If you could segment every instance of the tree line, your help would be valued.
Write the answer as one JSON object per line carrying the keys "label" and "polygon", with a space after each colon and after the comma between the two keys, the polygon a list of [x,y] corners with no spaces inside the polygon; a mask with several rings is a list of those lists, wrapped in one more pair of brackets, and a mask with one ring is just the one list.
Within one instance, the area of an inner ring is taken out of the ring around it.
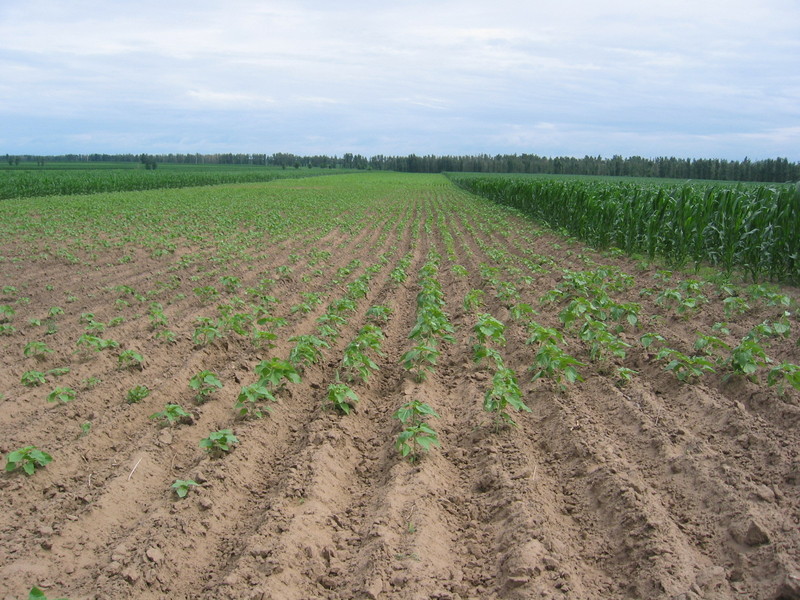
{"label": "tree line", "polygon": [[617,154],[608,159],[600,156],[568,157],[547,157],[534,154],[474,155],[419,155],[394,156],[376,155],[369,158],[360,154],[346,153],[342,155],[298,155],[290,153],[257,154],[239,153],[200,154],[71,154],[55,156],[37,156],[33,155],[5,156],[10,166],[18,166],[20,161],[40,164],[58,162],[143,162],[144,155],[151,164],[237,165],[274,166],[289,168],[371,169],[418,173],[463,172],[614,176],[773,182],[800,181],[800,164],[784,158],[756,160],[695,159],[670,157],[645,158],[640,156],[623,157]]}

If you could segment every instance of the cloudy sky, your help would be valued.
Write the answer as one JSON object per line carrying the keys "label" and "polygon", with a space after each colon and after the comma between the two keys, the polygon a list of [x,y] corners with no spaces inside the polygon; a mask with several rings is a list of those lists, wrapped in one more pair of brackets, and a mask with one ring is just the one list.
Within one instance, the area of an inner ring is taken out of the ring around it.
{"label": "cloudy sky", "polygon": [[292,152],[300,154],[421,154],[534,153],[542,155],[628,155],[756,159],[781,156],[800,162],[800,5],[797,0],[380,0],[158,0],[0,0],[0,154],[35,154],[145,152]]}

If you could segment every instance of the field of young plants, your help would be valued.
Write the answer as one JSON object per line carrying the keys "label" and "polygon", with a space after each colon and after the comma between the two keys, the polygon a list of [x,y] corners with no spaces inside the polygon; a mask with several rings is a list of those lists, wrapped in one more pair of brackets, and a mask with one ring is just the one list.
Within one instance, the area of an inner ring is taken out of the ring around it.
{"label": "field of young plants", "polygon": [[800,599],[800,329],[797,288],[732,280],[708,269],[673,270],[648,258],[628,258],[616,249],[597,251],[572,238],[554,235],[516,211],[461,190],[443,176],[370,172],[219,186],[0,201],[0,450],[5,470],[0,476],[0,598],[139,599],[524,599],[533,598]]}

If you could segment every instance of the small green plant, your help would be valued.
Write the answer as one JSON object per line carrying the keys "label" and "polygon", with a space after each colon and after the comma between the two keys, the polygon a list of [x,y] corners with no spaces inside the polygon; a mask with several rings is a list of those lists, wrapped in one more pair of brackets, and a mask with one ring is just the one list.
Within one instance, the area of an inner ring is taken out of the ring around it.
{"label": "small green plant", "polygon": [[24,356],[28,358],[34,358],[38,360],[44,360],[47,354],[51,353],[54,351],[48,347],[46,343],[39,341],[33,341],[27,343],[24,348],[23,351]]}
{"label": "small green plant", "polygon": [[217,339],[223,337],[223,333],[220,322],[208,317],[196,317],[197,326],[193,332],[192,339],[197,346],[205,346]]}
{"label": "small green plant", "polygon": [[261,383],[268,386],[273,391],[279,390],[284,386],[287,381],[291,383],[301,383],[301,376],[290,362],[277,358],[273,358],[260,362],[253,370],[259,378]]}
{"label": "small green plant", "polygon": [[43,384],[47,382],[46,375],[42,372],[34,370],[30,370],[25,372],[21,377],[21,382],[23,386],[30,387],[35,387]]}
{"label": "small green plant", "polygon": [[11,335],[16,332],[16,328],[12,325],[7,323],[0,323],[0,335]]}
{"label": "small green plant", "polygon": [[[41,589],[36,586],[33,586],[29,593],[28,600],[48,600],[45,594]],[[55,600],[69,600],[65,598],[61,598],[59,599],[52,599]]]}
{"label": "small green plant", "polygon": [[163,427],[171,426],[182,421],[191,419],[191,415],[178,404],[166,404],[163,410],[152,414],[149,418],[158,422]]}
{"label": "small green plant", "polygon": [[254,417],[255,418],[262,418],[265,412],[272,410],[264,403],[267,401],[278,401],[264,382],[260,381],[249,385],[243,386],[234,406],[234,409],[239,417],[244,418]]}
{"label": "small green plant", "polygon": [[135,368],[141,370],[143,369],[143,356],[139,353],[132,349],[128,349],[120,352],[118,356],[118,365],[120,369],[130,369]]}
{"label": "small green plant", "polygon": [[366,315],[367,319],[375,323],[385,323],[389,318],[392,312],[390,308],[386,306],[382,305],[374,305],[367,310]]}
{"label": "small green plant", "polygon": [[616,372],[617,376],[615,383],[618,387],[622,387],[628,384],[632,379],[638,372],[632,369],[625,367],[618,367]]}
{"label": "small green plant", "polygon": [[322,359],[322,349],[331,347],[326,341],[314,335],[301,335],[288,338],[290,342],[295,342],[295,345],[290,352],[289,357],[289,362],[297,368],[301,370],[308,366],[315,364]]}
{"label": "small green plant", "polygon": [[106,349],[119,347],[119,343],[113,340],[107,340],[88,334],[83,334],[78,339],[76,343],[77,351],[87,354],[94,352],[99,352]]}
{"label": "small green plant", "polygon": [[100,383],[101,383],[101,379],[95,376],[91,376],[84,379],[81,383],[81,387],[85,390],[89,390],[95,387]]}
{"label": "small green plant", "polygon": [[734,374],[742,374],[752,379],[759,367],[763,367],[772,362],[767,356],[763,347],[756,340],[744,338],[741,343],[732,350],[731,355],[727,363]]}
{"label": "small green plant", "polygon": [[85,421],[87,422],[83,422],[80,426],[80,434],[79,432],[78,438],[80,438],[84,437],[90,433],[92,427],[92,423],[89,421]]}
{"label": "small green plant", "polygon": [[206,304],[216,300],[219,294],[218,290],[213,286],[200,286],[193,289],[193,293],[200,299],[202,303]]}
{"label": "small green plant", "polygon": [[171,487],[176,495],[181,499],[185,498],[189,492],[192,487],[200,485],[193,480],[185,480],[177,479],[172,485]]}
{"label": "small green plant", "polygon": [[34,446],[27,446],[12,452],[7,455],[5,469],[8,473],[20,468],[29,476],[33,475],[36,469],[45,466],[52,461],[52,456]]}
{"label": "small green plant", "polygon": [[466,312],[471,312],[484,306],[483,298],[486,293],[480,289],[472,289],[466,293],[463,302],[463,307]]}
{"label": "small green plant", "polygon": [[127,391],[126,398],[126,403],[132,404],[140,402],[150,395],[150,389],[145,385],[137,385]]}
{"label": "small green plant", "polygon": [[707,372],[715,372],[714,365],[711,361],[704,357],[695,356],[691,357],[671,348],[663,348],[657,353],[656,360],[668,360],[664,369],[671,372],[681,381],[688,381],[694,378],[698,378]]}
{"label": "small green plant", "polygon": [[331,383],[328,388],[327,397],[328,401],[332,404],[335,409],[346,415],[355,407],[359,400],[357,395],[348,385],[338,382],[336,383]]}
{"label": "small green plant", "polygon": [[458,277],[465,278],[468,276],[468,272],[466,268],[460,264],[456,264],[451,267],[452,274]]}
{"label": "small green plant", "polygon": [[212,456],[218,457],[231,451],[233,446],[239,443],[238,439],[233,433],[231,429],[223,429],[211,433],[207,438],[203,438],[200,442],[200,447],[204,449]]}
{"label": "small green plant", "polygon": [[723,299],[723,309],[726,317],[729,318],[746,313],[750,308],[745,299],[738,296],[730,296]]}
{"label": "small green plant", "polygon": [[800,390],[800,366],[792,363],[785,362],[774,367],[768,372],[767,381],[769,386],[779,385],[779,392],[782,396],[784,392],[784,382],[789,383],[795,390]]}
{"label": "small green plant", "polygon": [[58,306],[54,306],[49,309],[47,317],[51,318],[51,319],[64,314],[64,310]]}
{"label": "small green plant", "polygon": [[215,373],[209,370],[204,370],[197,373],[190,378],[188,385],[195,393],[195,400],[199,403],[204,403],[208,401],[213,393],[222,388],[223,384]]}
{"label": "small green plant", "polygon": [[571,383],[584,380],[575,368],[586,365],[564,351],[554,343],[543,343],[535,356],[534,365],[528,369],[534,372],[532,379],[547,378],[552,380],[559,385],[563,392],[567,386],[561,382]]}
{"label": "small green plant", "polygon": [[440,418],[434,409],[424,402],[414,399],[402,406],[393,416],[403,424],[404,428],[398,435],[395,446],[401,456],[413,463],[418,461],[421,457],[423,452],[429,452],[432,446],[441,446],[437,432],[424,421],[428,417]]}
{"label": "small green plant", "polygon": [[416,345],[401,356],[401,363],[405,369],[411,373],[414,377],[415,381],[420,382],[424,381],[429,373],[433,373],[435,369],[440,352],[432,343],[421,343]]}
{"label": "small green plant", "polygon": [[0,304],[0,323],[6,323],[13,319],[15,314],[17,314],[17,312],[7,304]]}
{"label": "small green plant", "polygon": [[239,277],[233,276],[223,276],[220,278],[220,282],[227,293],[234,294],[241,286],[241,281]]}
{"label": "small green plant", "polygon": [[516,426],[516,423],[508,412],[509,407],[519,411],[531,412],[530,408],[522,401],[522,394],[514,372],[511,368],[501,367],[495,372],[492,382],[492,387],[484,394],[484,410],[495,414],[495,424],[496,430],[503,423]]}
{"label": "small green plant", "polygon": [[76,397],[76,391],[69,387],[62,387],[58,386],[48,394],[47,399],[48,402],[58,402],[64,404],[73,401]]}

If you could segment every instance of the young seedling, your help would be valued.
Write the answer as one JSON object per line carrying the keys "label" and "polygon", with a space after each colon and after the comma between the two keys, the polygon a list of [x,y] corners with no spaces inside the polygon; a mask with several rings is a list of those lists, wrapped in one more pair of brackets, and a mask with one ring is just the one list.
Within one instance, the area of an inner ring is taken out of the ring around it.
{"label": "young seedling", "polygon": [[140,402],[146,398],[150,393],[150,389],[145,385],[136,385],[127,392],[126,397],[126,402],[130,404],[134,404]]}
{"label": "young seedling", "polygon": [[395,446],[401,456],[413,463],[418,461],[421,457],[423,452],[429,452],[432,446],[441,446],[437,432],[424,421],[428,417],[440,418],[434,409],[424,402],[414,399],[401,407],[393,416],[403,424],[404,428],[397,437]]}
{"label": "young seedling", "polygon": [[200,442],[200,447],[205,449],[212,457],[219,457],[231,451],[233,446],[240,442],[230,429],[224,429],[211,433],[207,438],[203,438]]}
{"label": "young seedling", "polygon": [[46,376],[43,372],[31,370],[24,373],[21,377],[21,382],[24,386],[29,387],[35,387],[43,384],[47,382]]}
{"label": "young seedling", "polygon": [[189,381],[188,386],[195,391],[195,400],[200,404],[207,402],[210,398],[212,394],[224,386],[216,374],[209,370],[203,370],[192,376]]}
{"label": "young seedling", "polygon": [[239,417],[244,418],[254,417],[259,419],[263,417],[265,411],[270,413],[271,409],[263,403],[267,401],[277,402],[277,400],[273,394],[268,388],[263,381],[260,381],[249,385],[243,386],[235,404],[234,409]]}
{"label": "young seedling", "polygon": [[[29,592],[28,600],[48,600],[45,594],[41,589],[35,586]],[[58,599],[51,599],[54,600],[69,600],[66,598],[60,598]]]}
{"label": "young seedling", "polygon": [[293,383],[301,383],[301,377],[295,368],[290,362],[277,358],[272,358],[263,361],[257,365],[254,369],[255,374],[259,377],[260,383],[268,387],[271,391],[276,392],[283,388],[286,381]]}
{"label": "young seedling", "polygon": [[121,351],[118,357],[118,365],[120,369],[131,369],[135,368],[139,370],[143,370],[143,356],[134,350],[130,349]]}
{"label": "young seedling", "polygon": [[37,468],[43,467],[52,461],[52,456],[34,446],[28,446],[9,453],[6,458],[7,462],[4,469],[8,472],[11,472],[21,468],[28,476],[33,475]]}
{"label": "young seedling", "polygon": [[337,382],[329,385],[327,395],[328,401],[338,410],[347,416],[359,401],[357,394],[346,384]]}
{"label": "young seedling", "polygon": [[405,369],[411,373],[417,382],[421,382],[425,380],[428,374],[434,372],[440,352],[432,343],[421,343],[414,346],[401,357],[401,363]]}
{"label": "young seedling", "polygon": [[44,342],[38,341],[33,341],[26,344],[23,351],[24,356],[28,358],[34,358],[38,360],[44,360],[47,354],[54,352]]}
{"label": "young seedling", "polygon": [[783,395],[784,391],[784,382],[788,382],[795,390],[800,390],[800,366],[790,363],[785,362],[772,368],[769,372],[767,378],[767,382],[769,386],[779,385],[779,394]]}
{"label": "young seedling", "polygon": [[502,423],[516,426],[516,422],[506,410],[510,407],[519,411],[531,412],[530,408],[523,402],[521,393],[515,373],[512,369],[504,367],[498,369],[493,376],[492,387],[486,391],[484,398],[484,410],[491,413],[495,413],[495,428],[498,429]]}
{"label": "young seedling", "polygon": [[198,486],[199,484],[193,480],[183,480],[177,479],[172,485],[171,487],[176,495],[181,499],[185,498],[192,486]]}
{"label": "young seedling", "polygon": [[47,402],[57,402],[65,404],[74,400],[76,396],[75,390],[69,387],[56,387],[47,397]]}
{"label": "young seedling", "polygon": [[152,414],[149,418],[158,421],[160,426],[165,427],[171,426],[182,421],[191,419],[191,415],[178,404],[166,404],[164,410]]}

